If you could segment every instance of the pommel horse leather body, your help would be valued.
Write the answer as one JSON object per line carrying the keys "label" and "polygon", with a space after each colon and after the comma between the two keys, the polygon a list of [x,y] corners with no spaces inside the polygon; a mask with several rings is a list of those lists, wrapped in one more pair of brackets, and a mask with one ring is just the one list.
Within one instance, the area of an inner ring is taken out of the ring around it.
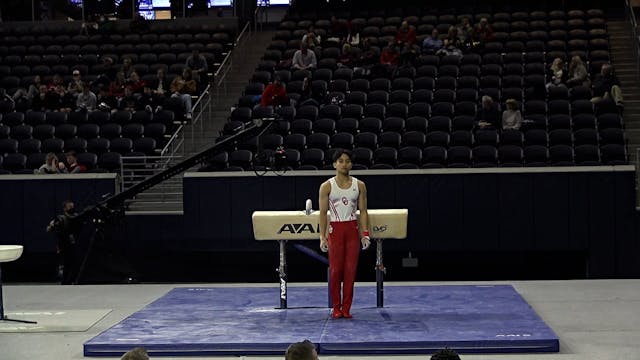
{"label": "pommel horse leather body", "polygon": [[[319,240],[319,212],[316,211],[307,216],[304,211],[255,211],[252,216],[254,236],[256,240]],[[408,209],[368,209],[369,219],[369,230],[371,239],[404,239],[407,235],[407,225]],[[360,213],[358,210],[358,218]]]}
{"label": "pommel horse leather body", "polygon": [[[280,309],[287,308],[286,252],[286,241],[291,240],[314,240],[319,241],[319,212],[315,211],[308,215],[303,211],[255,211],[252,216],[253,230],[255,239],[260,241],[267,240],[278,240],[280,249],[280,265],[278,270],[280,281]],[[371,239],[376,240],[376,259],[377,307],[383,307],[383,277],[386,270],[383,264],[382,239],[403,239],[407,237],[407,229],[408,209],[403,209],[368,209],[369,219],[369,231]],[[358,218],[361,213],[358,211]]]}

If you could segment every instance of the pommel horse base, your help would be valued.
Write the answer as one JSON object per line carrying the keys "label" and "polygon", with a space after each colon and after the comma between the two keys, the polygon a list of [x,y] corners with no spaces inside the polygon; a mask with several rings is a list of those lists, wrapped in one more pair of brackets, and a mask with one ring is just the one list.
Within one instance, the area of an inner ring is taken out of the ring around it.
{"label": "pommel horse base", "polygon": [[[291,240],[314,240],[319,242],[319,213],[308,211],[255,211],[252,215],[254,238],[259,241],[279,241],[279,257],[280,261],[278,271],[280,283],[280,309],[287,309],[286,251],[286,241]],[[376,299],[377,307],[383,307],[383,277],[386,270],[383,264],[383,256],[382,245],[383,239],[405,239],[407,235],[407,227],[408,209],[403,209],[368,209],[369,219],[370,238],[376,243]]]}

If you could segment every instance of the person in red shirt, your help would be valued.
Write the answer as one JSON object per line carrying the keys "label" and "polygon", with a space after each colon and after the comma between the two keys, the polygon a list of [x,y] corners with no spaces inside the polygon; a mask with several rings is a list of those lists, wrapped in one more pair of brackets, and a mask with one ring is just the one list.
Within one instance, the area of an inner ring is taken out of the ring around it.
{"label": "person in red shirt", "polygon": [[395,37],[395,41],[403,45],[406,43],[413,45],[416,41],[416,34],[415,29],[412,28],[407,21],[403,21]]}
{"label": "person in red shirt", "polygon": [[266,87],[263,92],[261,98],[261,106],[274,106],[285,105],[289,103],[289,101],[284,84],[282,84],[280,78],[276,76],[273,80],[273,82]]}

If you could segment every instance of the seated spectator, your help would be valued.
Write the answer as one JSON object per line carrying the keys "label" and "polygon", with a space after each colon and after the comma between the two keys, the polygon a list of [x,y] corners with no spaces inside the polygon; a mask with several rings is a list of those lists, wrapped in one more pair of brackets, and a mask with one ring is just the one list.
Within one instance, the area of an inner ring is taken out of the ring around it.
{"label": "seated spectator", "polygon": [[354,64],[356,60],[353,53],[351,45],[347,43],[345,43],[342,47],[342,51],[338,59],[337,60],[338,66],[352,67]]}
{"label": "seated spectator", "polygon": [[372,69],[372,72],[376,73],[375,76],[390,77],[394,74],[398,65],[400,61],[400,52],[396,43],[390,41],[387,47],[384,48],[380,56],[379,65],[376,69]]}
{"label": "seated spectator", "polygon": [[149,360],[150,358],[148,355],[147,350],[141,347],[137,347],[125,353],[121,358],[121,360]]}
{"label": "seated spectator", "polygon": [[555,58],[550,68],[550,72],[551,78],[547,84],[547,88],[557,86],[562,86],[566,87],[564,83],[566,79],[566,73],[564,67],[564,61],[560,58]]}
{"label": "seated spectator", "polygon": [[163,103],[167,95],[168,90],[170,89],[170,85],[163,69],[158,69],[156,76],[150,84],[148,84],[150,89],[150,95],[152,99],[152,105],[155,112],[162,110],[161,104]]}
{"label": "seated spectator", "polygon": [[[139,97],[136,97],[133,92],[131,87],[125,87],[124,91],[123,96],[117,98],[117,110],[130,111],[134,111],[136,110]],[[113,109],[114,112],[116,109]]]}
{"label": "seated spectator", "polygon": [[124,96],[124,90],[127,84],[125,73],[121,71],[116,74],[115,80],[110,83],[108,92],[110,97],[117,98]]}
{"label": "seated spectator", "polygon": [[193,49],[191,55],[186,59],[185,65],[192,70],[194,79],[199,83],[208,82],[207,77],[208,66],[206,58],[202,55],[200,53],[198,49]]}
{"label": "seated spectator", "polygon": [[502,115],[502,129],[505,130],[511,130],[509,129],[519,130],[522,124],[523,119],[521,113],[519,109],[518,102],[514,99],[508,99],[506,102],[506,108]]}
{"label": "seated spectator", "polygon": [[146,81],[142,80],[139,75],[136,71],[135,71],[131,73],[131,77],[127,83],[127,87],[131,88],[132,93],[139,95],[143,92],[144,88],[146,85]]}
{"label": "seated spectator", "polygon": [[131,58],[130,57],[126,57],[122,59],[123,63],[123,66],[122,64],[121,72],[123,72],[126,80],[130,80],[131,73],[135,71],[133,66],[133,62]]}
{"label": "seated spectator", "polygon": [[67,169],[63,163],[59,161],[55,153],[48,153],[46,156],[46,162],[35,171],[36,174],[51,174],[66,173]]}
{"label": "seated spectator", "polygon": [[104,70],[93,83],[94,85],[99,87],[108,88],[111,83],[116,79],[117,70],[114,66],[114,60],[110,57],[107,56],[102,59]]}
{"label": "seated spectator", "polygon": [[483,44],[487,42],[492,41],[494,38],[493,30],[491,26],[488,22],[487,18],[481,18],[478,24],[474,28],[473,34],[474,42],[479,42],[477,43]]}
{"label": "seated spectator", "polygon": [[287,95],[286,89],[280,78],[276,75],[273,80],[270,84],[266,86],[261,96],[260,100],[261,106],[274,106],[289,105],[289,99]]}
{"label": "seated spectator", "polygon": [[44,111],[51,110],[49,111],[58,110],[60,103],[59,95],[55,92],[55,88],[49,88],[45,85],[40,85],[39,91],[37,95],[32,100],[31,106],[33,111]]}
{"label": "seated spectator", "polygon": [[328,34],[328,38],[327,41],[339,44],[345,39],[349,31],[349,25],[346,21],[337,19],[335,15],[330,18],[331,23]]}
{"label": "seated spectator", "polygon": [[292,64],[293,69],[296,70],[315,69],[317,65],[316,54],[312,51],[310,51],[305,43],[302,43],[300,49],[295,52],[293,57]]}
{"label": "seated spectator", "polygon": [[443,47],[443,41],[439,37],[439,33],[436,27],[432,31],[431,36],[425,38],[422,45],[422,49],[423,53],[428,54],[434,54]]}
{"label": "seated spectator", "polygon": [[447,348],[440,350],[435,353],[431,356],[430,360],[461,360],[461,359],[458,354],[454,350]]}
{"label": "seated spectator", "polygon": [[313,49],[321,44],[321,36],[317,35],[313,26],[314,25],[310,25],[306,34],[303,35],[302,39],[302,43],[304,43],[307,45],[308,49]]}
{"label": "seated spectator", "polygon": [[345,42],[352,46],[352,47],[356,47],[360,45],[360,30],[358,26],[352,24],[347,35],[346,40]]}
{"label": "seated spectator", "polygon": [[72,75],[72,79],[67,86],[67,92],[75,97],[79,95],[81,91],[80,87],[82,84],[82,80],[80,71],[76,69],[77,70],[73,70]]}
{"label": "seated spectator", "polygon": [[585,65],[580,56],[573,56],[570,63],[566,83],[567,87],[582,86],[590,86],[590,81],[588,77],[588,73]]}
{"label": "seated spectator", "polygon": [[192,103],[191,94],[195,94],[197,89],[197,85],[194,79],[190,78],[190,69],[186,68],[183,72],[182,76],[179,75],[175,77],[170,86],[170,89],[172,93],[171,97],[179,98],[182,104],[185,111],[186,118],[191,120],[192,116]]}
{"label": "seated spectator", "polygon": [[3,109],[7,108],[13,110],[15,107],[15,101],[13,97],[8,94],[7,93],[5,88],[0,88],[0,103],[2,103],[3,107]]}
{"label": "seated spectator", "polygon": [[593,93],[594,97],[590,100],[594,103],[598,103],[605,99],[610,99],[614,101],[617,106],[623,106],[623,98],[619,80],[613,71],[613,67],[609,64],[603,64],[600,72],[595,78],[593,82]]}
{"label": "seated spectator", "polygon": [[77,97],[76,102],[76,111],[85,111],[89,112],[94,111],[97,107],[97,97],[91,90],[88,84],[82,83],[80,85],[80,91],[81,91]]}
{"label": "seated spectator", "polygon": [[486,95],[482,97],[482,105],[478,112],[476,116],[477,127],[480,129],[495,129],[499,128],[501,119],[501,114],[499,110],[498,104],[496,104],[490,96]]}
{"label": "seated spectator", "polygon": [[54,74],[56,75],[53,75],[51,82],[48,83],[47,86],[50,89],[54,89],[58,86],[64,86],[64,81],[63,77],[59,74]]}
{"label": "seated spectator", "polygon": [[60,168],[63,173],[65,171],[69,173],[81,173],[86,172],[87,168],[83,165],[78,163],[77,160],[77,156],[75,152],[76,151],[71,151],[67,153],[66,154],[66,167],[63,163],[64,168]]}
{"label": "seated spectator", "polygon": [[54,90],[59,99],[58,108],[53,110],[64,112],[71,112],[76,106],[76,98],[72,95],[68,93],[63,85],[58,85]]}
{"label": "seated spectator", "polygon": [[13,100],[17,101],[21,99],[24,99],[30,102],[34,97],[38,95],[39,91],[39,88],[42,83],[40,75],[36,75],[33,79],[32,83],[28,87],[27,89],[23,88],[18,88],[13,95]]}
{"label": "seated spectator", "polygon": [[442,48],[436,52],[436,55],[456,55],[461,57],[463,55],[461,50],[462,44],[458,37],[458,32],[457,27],[451,26],[448,31],[447,37],[444,39]]}
{"label": "seated spectator", "polygon": [[285,355],[285,360],[317,360],[318,356],[317,351],[314,344],[308,340],[304,340],[304,341],[291,344],[287,349]]}
{"label": "seated spectator", "polygon": [[419,55],[418,51],[418,47],[408,42],[405,42],[400,51],[400,66],[403,67],[411,66],[415,66],[415,61]]}
{"label": "seated spectator", "polygon": [[461,42],[461,43],[465,44],[472,41],[474,33],[474,29],[468,17],[464,17],[463,19],[462,17],[462,22],[457,26],[458,32],[458,36]]}
{"label": "seated spectator", "polygon": [[416,40],[416,33],[414,28],[409,25],[410,24],[406,20],[402,22],[400,27],[397,32],[395,37],[395,41],[400,44],[403,45],[407,43],[411,45],[415,44]]}
{"label": "seated spectator", "polygon": [[370,44],[369,39],[363,38],[361,46],[361,51],[360,55],[356,58],[355,63],[354,71],[356,72],[363,71],[364,73],[368,73],[370,68],[379,61],[379,57],[376,51]]}

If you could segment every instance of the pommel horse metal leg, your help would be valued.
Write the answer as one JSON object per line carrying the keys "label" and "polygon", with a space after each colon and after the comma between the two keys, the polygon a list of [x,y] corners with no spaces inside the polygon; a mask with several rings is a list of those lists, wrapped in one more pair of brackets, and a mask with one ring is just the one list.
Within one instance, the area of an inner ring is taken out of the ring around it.
{"label": "pommel horse metal leg", "polygon": [[376,299],[377,307],[379,308],[383,307],[384,297],[384,291],[383,278],[386,271],[383,262],[382,239],[376,239]]}
{"label": "pommel horse metal leg", "polygon": [[279,265],[278,269],[276,269],[279,275],[280,289],[280,309],[287,309],[287,286],[286,263],[286,240],[278,240],[279,244]]}

